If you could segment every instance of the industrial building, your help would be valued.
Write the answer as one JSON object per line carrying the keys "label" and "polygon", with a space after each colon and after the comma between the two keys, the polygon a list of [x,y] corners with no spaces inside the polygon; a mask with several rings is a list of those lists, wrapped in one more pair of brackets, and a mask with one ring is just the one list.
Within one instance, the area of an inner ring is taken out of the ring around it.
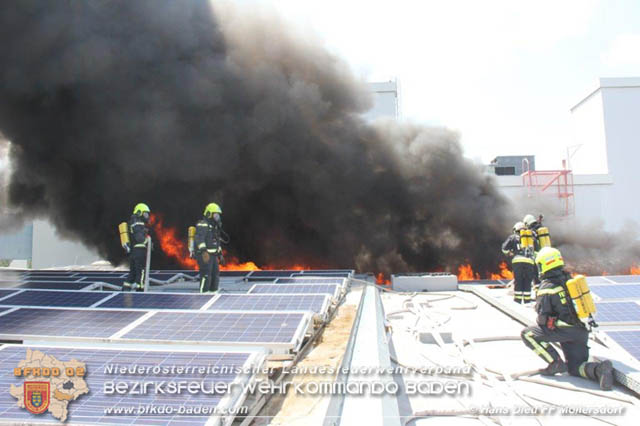
{"label": "industrial building", "polygon": [[637,180],[635,173],[640,152],[640,123],[634,112],[640,110],[640,78],[601,78],[597,86],[590,91],[571,108],[572,117],[575,131],[575,141],[568,147],[569,158],[558,157],[558,168],[554,170],[537,170],[520,166],[522,173],[496,176],[496,181],[503,193],[513,200],[529,197],[540,200],[544,205],[554,206],[555,214],[588,223],[593,221],[601,222],[607,231],[616,231],[628,223],[637,223],[640,218],[640,200],[635,195],[637,191]]}

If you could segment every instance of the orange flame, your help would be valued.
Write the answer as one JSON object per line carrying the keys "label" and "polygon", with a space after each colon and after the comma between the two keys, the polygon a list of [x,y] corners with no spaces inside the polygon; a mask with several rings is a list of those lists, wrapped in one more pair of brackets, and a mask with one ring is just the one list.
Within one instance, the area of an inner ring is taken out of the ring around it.
{"label": "orange flame", "polygon": [[630,275],[640,275],[640,267],[636,265],[634,265],[630,267]]}
{"label": "orange flame", "polygon": [[469,263],[465,265],[460,265],[458,268],[458,280],[462,281],[467,280],[477,280],[481,279],[479,274],[474,272],[472,267]]}
{"label": "orange flame", "polygon": [[169,257],[174,259],[183,267],[190,269],[194,269],[197,267],[197,263],[195,259],[189,258],[187,246],[186,242],[176,236],[177,232],[175,228],[165,227],[164,225],[162,216],[155,214],[151,214],[149,222],[153,229],[159,245],[162,252]]}
{"label": "orange flame", "polygon": [[390,280],[385,278],[384,274],[381,272],[376,275],[376,284],[381,285],[389,285],[391,284]]}
{"label": "orange flame", "polygon": [[[178,238],[176,228],[165,226],[162,216],[156,213],[151,215],[149,222],[155,233],[158,242],[163,253],[169,257],[174,259],[183,267],[187,269],[198,269],[198,265],[196,259],[188,257],[188,248],[185,240]],[[226,251],[222,251],[225,258],[225,265],[220,265],[220,270],[227,271],[233,271],[237,270],[248,271],[267,269],[280,269],[270,266],[260,267],[251,261],[242,262],[236,257],[232,256],[228,256]],[[310,268],[296,263],[294,266],[284,268],[290,270],[305,270]]]}
{"label": "orange flame", "polygon": [[508,267],[507,263],[503,261],[504,262],[501,262],[499,266],[500,270],[500,274],[492,273],[490,275],[490,279],[494,280],[509,279],[513,279],[513,272],[508,269]]}

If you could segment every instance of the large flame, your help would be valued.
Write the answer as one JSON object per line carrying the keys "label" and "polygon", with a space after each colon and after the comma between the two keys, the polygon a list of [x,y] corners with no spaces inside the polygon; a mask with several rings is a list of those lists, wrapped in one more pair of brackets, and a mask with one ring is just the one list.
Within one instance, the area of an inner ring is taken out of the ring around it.
{"label": "large flame", "polygon": [[[161,250],[165,255],[177,261],[179,265],[186,269],[198,269],[198,265],[196,260],[189,257],[186,239],[179,238],[176,228],[170,227],[165,225],[162,215],[155,213],[150,215],[150,222]],[[235,270],[250,271],[268,269],[282,269],[275,266],[268,265],[261,268],[252,261],[242,262],[236,257],[228,255],[225,249],[223,255],[225,259],[225,264],[220,266],[220,270],[224,270],[231,271]],[[304,265],[294,264],[283,269],[292,270],[305,270],[310,268]]]}
{"label": "large flame", "polygon": [[189,269],[197,269],[197,261],[188,256],[188,250],[186,241],[177,237],[177,232],[175,228],[167,227],[164,224],[162,216],[158,214],[151,214],[150,219],[150,224],[152,227],[155,234],[156,240],[164,254],[178,262],[183,267]]}

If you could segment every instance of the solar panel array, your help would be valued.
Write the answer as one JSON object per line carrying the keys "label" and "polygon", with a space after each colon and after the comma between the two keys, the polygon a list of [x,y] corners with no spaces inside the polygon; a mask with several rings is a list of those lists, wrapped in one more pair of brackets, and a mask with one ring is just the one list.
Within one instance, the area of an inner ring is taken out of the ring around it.
{"label": "solar panel array", "polygon": [[144,315],[144,311],[118,311],[75,309],[20,308],[0,316],[0,335],[12,337],[8,340],[24,340],[24,336],[71,337],[100,338],[108,338]]}
{"label": "solar panel array", "polygon": [[640,361],[640,330],[627,330],[625,331],[607,331],[606,334],[629,353],[633,357]]}
{"label": "solar panel array", "polygon": [[640,298],[640,284],[636,285],[620,285],[613,284],[609,285],[598,285],[590,286],[591,292],[598,296],[601,300],[614,299],[636,299]]}
{"label": "solar panel array", "polygon": [[640,305],[634,302],[611,302],[609,303],[597,303],[596,306],[597,310],[595,318],[598,323],[640,323]]}
{"label": "solar panel array", "polygon": [[339,289],[339,286],[335,284],[289,284],[285,285],[273,284],[256,284],[249,290],[248,294],[323,294],[327,294],[335,298]]}
{"label": "solar panel array", "polygon": [[53,290],[49,291],[45,290],[26,290],[4,299],[0,300],[0,305],[11,306],[32,306],[55,307],[89,307],[109,296],[111,293],[105,292],[69,291]]}
{"label": "solar panel array", "polygon": [[271,294],[259,295],[245,295],[223,294],[213,302],[213,303],[208,309],[213,310],[262,311],[311,311],[317,314],[324,314],[328,301],[328,295],[308,294],[284,295]]}
{"label": "solar panel array", "polygon": [[[173,366],[202,367],[206,373],[202,374],[197,371],[186,374],[145,374],[142,378],[149,382],[193,381],[209,383],[223,383],[230,384],[240,380],[237,371],[258,367],[255,354],[247,352],[223,353],[96,349],[85,349],[37,347],[33,348],[64,362],[74,359],[85,363],[87,374],[84,379],[90,391],[70,403],[68,422],[76,424],[98,423],[119,424],[140,424],[203,425],[210,419],[207,415],[177,416],[179,407],[218,407],[222,409],[233,407],[233,401],[225,407],[224,394],[191,393],[187,392],[172,396],[150,392],[132,397],[128,395],[105,395],[103,391],[106,382],[114,380],[117,376],[108,373],[108,368],[113,365],[128,366],[134,365],[144,368],[157,366],[169,369]],[[18,407],[15,399],[9,394],[10,386],[22,386],[23,378],[14,377],[12,368],[3,368],[0,372],[0,418],[4,421],[26,423],[39,422],[57,422],[51,415],[45,414],[35,417],[26,410]],[[0,349],[0,363],[4,366],[17,366],[26,356],[26,348],[18,346],[9,346]],[[138,414],[138,407],[155,406],[172,407],[175,414],[158,416]],[[132,415],[107,415],[108,410],[114,406],[132,410]],[[140,376],[133,378],[140,380]]]}
{"label": "solar panel array", "polygon": [[15,293],[17,292],[14,290],[4,289],[0,289],[0,299],[1,299]]}
{"label": "solar panel array", "polygon": [[124,292],[116,295],[102,302],[95,307],[100,308],[144,309],[174,309],[197,310],[203,307],[213,297],[210,295],[188,294],[154,293],[142,293]]}
{"label": "solar panel array", "polygon": [[[101,390],[105,381],[115,377],[105,377],[104,366],[107,362],[156,366],[165,363],[189,365],[237,365],[258,354],[223,352],[214,354],[198,352],[202,342],[219,348],[252,347],[257,351],[270,350],[276,353],[290,353],[299,349],[309,328],[313,326],[312,313],[327,318],[332,297],[337,297],[346,286],[347,279],[354,271],[320,271],[319,276],[295,270],[283,271],[232,271],[220,275],[244,280],[244,286],[250,286],[248,277],[255,274],[255,279],[270,282],[251,287],[253,294],[223,294],[147,293],[87,291],[97,287],[94,283],[103,282],[120,285],[128,271],[24,271],[0,272],[0,281],[5,280],[13,289],[0,289],[0,340],[28,343],[64,341],[67,346],[82,338],[82,349],[45,347],[46,353],[60,359],[74,358],[86,363],[90,373],[87,378],[91,393],[81,397],[70,406],[70,421],[76,423],[103,422],[123,424],[203,424],[209,420],[209,416],[105,416],[104,409],[113,406],[124,407],[158,403],[179,406],[215,405],[229,401],[230,395],[191,395],[172,398],[150,394],[141,397],[105,396]],[[7,369],[0,373],[0,419],[14,421],[33,421],[32,415],[18,408],[12,398],[1,398],[10,389],[7,380],[18,381]],[[17,365],[25,356],[23,347],[7,345],[0,347],[0,364]],[[196,279],[198,271],[154,271],[151,276],[158,280],[173,281],[177,278]],[[238,379],[234,373],[223,377],[179,376],[180,380],[227,382]],[[146,349],[171,347],[178,342],[182,351],[193,346],[194,352],[155,351]],[[117,350],[108,347],[90,348],[92,343],[120,343]],[[171,376],[145,375],[145,381],[172,380]],[[282,276],[291,281],[273,283]],[[125,343],[131,346],[131,350],[121,350]]]}
{"label": "solar panel array", "polygon": [[176,312],[158,312],[122,336],[125,339],[139,339],[163,341],[186,341],[240,343],[285,343],[293,341],[304,317],[301,313],[229,313],[207,312],[192,313]]}

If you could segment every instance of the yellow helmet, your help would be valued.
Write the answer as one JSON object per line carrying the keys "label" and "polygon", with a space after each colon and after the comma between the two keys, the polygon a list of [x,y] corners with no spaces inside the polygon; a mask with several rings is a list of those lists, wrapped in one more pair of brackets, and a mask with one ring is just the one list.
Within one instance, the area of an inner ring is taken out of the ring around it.
{"label": "yellow helmet", "polygon": [[563,267],[564,263],[561,252],[555,248],[549,247],[543,247],[538,253],[535,260],[536,263],[540,272],[540,273],[544,274],[549,271],[556,268]]}
{"label": "yellow helmet", "polygon": [[206,207],[204,211],[204,216],[208,218],[212,217],[214,213],[222,214],[222,211],[218,204],[214,203],[209,203]]}
{"label": "yellow helmet", "polygon": [[137,215],[141,215],[146,212],[146,213],[150,213],[150,208],[144,203],[138,203],[134,208],[133,214]]}

